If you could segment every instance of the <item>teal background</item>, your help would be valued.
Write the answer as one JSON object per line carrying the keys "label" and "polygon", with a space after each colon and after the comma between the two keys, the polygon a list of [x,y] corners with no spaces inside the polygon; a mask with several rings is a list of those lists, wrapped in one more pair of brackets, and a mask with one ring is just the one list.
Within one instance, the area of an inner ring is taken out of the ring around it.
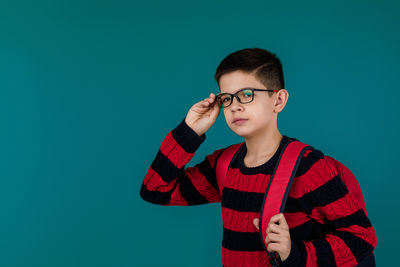
{"label": "teal background", "polygon": [[[378,266],[390,266],[397,254],[399,236],[399,142],[399,18],[399,4],[394,1],[154,1],[147,2],[121,1],[39,1],[1,1],[0,6],[0,161],[0,266],[221,266],[222,228],[220,206],[216,204],[187,207],[162,207],[143,201],[139,195],[141,183],[164,138],[185,116],[191,106],[219,89],[213,78],[218,63],[230,53],[246,47],[261,47],[276,53],[282,61],[286,88],[290,94],[286,107],[279,117],[278,125],[281,133],[298,138],[342,162],[355,174],[363,192],[369,217],[377,232],[378,244],[375,253]],[[214,150],[243,140],[228,128],[222,112],[188,166],[193,166]]]}

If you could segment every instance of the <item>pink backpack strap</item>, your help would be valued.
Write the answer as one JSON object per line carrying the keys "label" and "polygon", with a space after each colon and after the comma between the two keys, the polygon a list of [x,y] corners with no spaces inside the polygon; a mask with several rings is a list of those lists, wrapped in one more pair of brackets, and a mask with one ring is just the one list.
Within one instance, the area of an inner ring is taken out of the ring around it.
{"label": "pink backpack strap", "polygon": [[312,147],[299,141],[295,140],[285,145],[280,154],[266,191],[261,209],[260,220],[260,237],[265,250],[268,254],[270,258],[272,266],[279,266],[278,262],[279,254],[277,253],[270,253],[267,249],[264,241],[267,235],[266,230],[271,217],[279,213],[283,213],[290,189],[292,183],[304,153]]}
{"label": "pink backpack strap", "polygon": [[233,157],[238,150],[244,143],[237,143],[239,144],[235,144],[228,147],[221,153],[217,159],[216,166],[216,175],[218,183],[220,195],[222,196],[222,192],[223,188],[230,162],[232,161]]}

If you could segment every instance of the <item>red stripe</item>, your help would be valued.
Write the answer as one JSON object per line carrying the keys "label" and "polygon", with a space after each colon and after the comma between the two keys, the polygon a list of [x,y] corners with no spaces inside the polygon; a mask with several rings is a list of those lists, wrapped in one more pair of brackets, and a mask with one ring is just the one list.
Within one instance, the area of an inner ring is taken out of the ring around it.
{"label": "red stripe", "polygon": [[[264,194],[270,179],[271,175],[262,174],[248,175],[243,174],[236,168],[234,169],[229,169],[227,178],[224,182],[224,186],[227,187],[244,192],[251,192]],[[252,182],[245,182],[250,181]]]}
{"label": "red stripe", "polygon": [[271,266],[269,260],[267,253],[264,251],[233,251],[222,247],[222,264],[227,267],[260,267]]}
{"label": "red stripe", "polygon": [[366,209],[365,202],[362,193],[361,189],[357,180],[352,172],[344,165],[332,157],[326,156],[327,162],[328,163],[333,166],[337,166],[339,170],[339,173],[344,183],[348,189],[363,209],[366,215],[368,216]]}
{"label": "red stripe", "polygon": [[194,153],[187,153],[175,140],[170,132],[162,143],[160,147],[160,149],[161,153],[167,157],[177,168],[181,168],[194,157]]}
{"label": "red stripe", "polygon": [[287,221],[288,224],[290,229],[293,228],[300,226],[309,221],[310,219],[306,213],[302,212],[297,212],[293,213],[283,213],[286,221]]}
{"label": "red stripe", "polygon": [[337,266],[354,266],[358,265],[356,257],[352,254],[352,252],[350,249],[342,239],[336,236],[330,234],[326,236],[327,243],[328,242],[329,243],[332,249],[334,255],[335,261]]}
{"label": "red stripe", "polygon": [[148,190],[153,191],[166,192],[170,191],[173,187],[177,181],[173,181],[168,184],[162,178],[155,170],[150,167],[145,177],[144,182],[145,185]]}
{"label": "red stripe", "polygon": [[171,195],[171,199],[169,204],[167,205],[169,206],[173,205],[186,206],[188,205],[188,203],[182,196],[177,186],[177,190],[174,191]]}
{"label": "red stripe", "polygon": [[223,207],[221,208],[222,212],[223,223],[224,227],[230,230],[241,232],[258,232],[258,231],[253,222],[254,217],[255,218],[260,218],[260,212],[242,212]]}
{"label": "red stripe", "polygon": [[313,165],[308,172],[296,178],[298,181],[298,183],[301,183],[302,192],[296,192],[301,194],[296,194],[295,198],[299,198],[306,194],[311,192],[322,186],[328,182],[332,179],[338,174],[334,174],[328,173],[325,167],[323,159],[321,159],[316,162]]}
{"label": "red stripe", "polygon": [[322,207],[315,207],[312,211],[311,217],[322,223],[325,216],[329,220],[334,220],[348,216],[354,213],[360,209],[359,202],[357,204],[348,192],[346,195],[339,199]]}
{"label": "red stripe", "polygon": [[308,242],[304,242],[304,244],[306,248],[307,253],[306,260],[306,265],[307,267],[311,267],[318,266],[317,264],[317,260],[316,251],[314,246],[311,241],[306,241]]}
{"label": "red stripe", "polygon": [[211,185],[207,179],[201,172],[198,167],[189,167],[185,169],[186,176],[188,176],[196,190],[202,195],[210,202],[214,202],[219,201],[220,197],[219,196],[219,192]]}

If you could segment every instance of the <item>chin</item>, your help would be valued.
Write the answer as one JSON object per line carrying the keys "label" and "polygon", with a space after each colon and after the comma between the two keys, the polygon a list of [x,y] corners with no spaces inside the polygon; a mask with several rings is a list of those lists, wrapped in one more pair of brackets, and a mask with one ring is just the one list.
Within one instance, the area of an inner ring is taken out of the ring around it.
{"label": "chin", "polygon": [[247,129],[244,127],[237,127],[233,125],[231,126],[229,126],[232,131],[238,135],[245,138],[251,135],[252,131],[248,129]]}

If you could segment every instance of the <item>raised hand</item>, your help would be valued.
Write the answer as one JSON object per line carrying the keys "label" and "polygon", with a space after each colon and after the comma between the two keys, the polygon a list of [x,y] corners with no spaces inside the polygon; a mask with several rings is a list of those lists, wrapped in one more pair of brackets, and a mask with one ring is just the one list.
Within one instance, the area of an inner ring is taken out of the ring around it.
{"label": "raised hand", "polygon": [[206,132],[215,122],[219,114],[220,109],[215,100],[215,94],[210,93],[209,97],[205,99],[194,104],[190,109],[185,119],[186,124],[190,127],[200,136]]}

